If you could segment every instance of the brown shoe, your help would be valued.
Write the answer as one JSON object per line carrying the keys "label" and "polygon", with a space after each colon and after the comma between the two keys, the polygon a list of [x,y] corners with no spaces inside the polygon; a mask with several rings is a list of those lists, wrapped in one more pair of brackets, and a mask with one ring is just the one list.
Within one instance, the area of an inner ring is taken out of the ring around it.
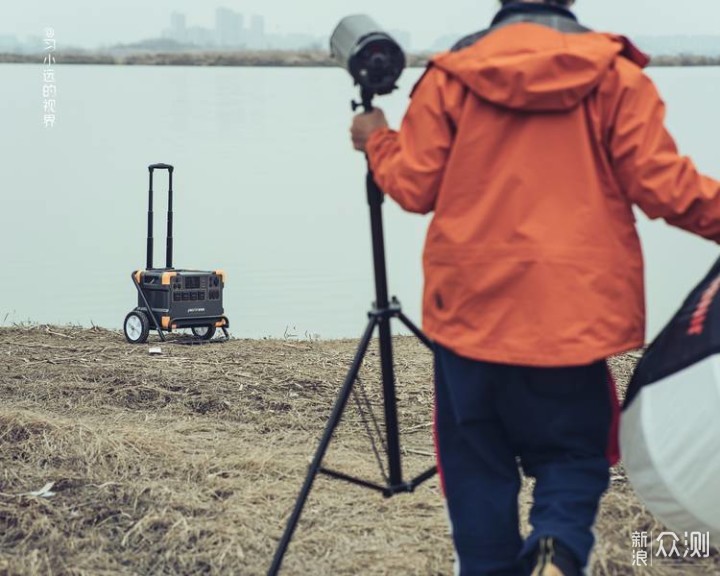
{"label": "brown shoe", "polygon": [[577,561],[573,555],[567,548],[551,537],[541,538],[539,543],[535,567],[531,576],[582,576],[582,572]]}

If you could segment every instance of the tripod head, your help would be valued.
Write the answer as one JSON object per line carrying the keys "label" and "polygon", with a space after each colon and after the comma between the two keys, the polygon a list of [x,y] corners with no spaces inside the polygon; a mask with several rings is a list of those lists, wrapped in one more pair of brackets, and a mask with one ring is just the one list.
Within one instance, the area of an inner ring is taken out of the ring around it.
{"label": "tripod head", "polygon": [[373,20],[365,15],[356,15],[343,18],[331,36],[330,44],[331,56],[350,73],[356,85],[360,86],[361,102],[352,102],[353,112],[362,106],[366,112],[372,111],[372,101],[375,96],[388,94],[397,88],[396,83],[406,65],[405,55],[400,45]]}

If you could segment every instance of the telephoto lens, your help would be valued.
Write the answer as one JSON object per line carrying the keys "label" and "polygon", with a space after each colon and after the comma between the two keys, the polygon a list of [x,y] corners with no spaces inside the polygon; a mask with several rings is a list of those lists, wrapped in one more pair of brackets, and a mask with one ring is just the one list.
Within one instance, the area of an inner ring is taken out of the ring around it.
{"label": "telephoto lens", "polygon": [[405,55],[400,45],[372,19],[364,14],[345,17],[337,26],[330,40],[331,56],[350,73],[356,83],[366,92],[379,95],[389,94],[397,87],[396,83],[406,65]]}

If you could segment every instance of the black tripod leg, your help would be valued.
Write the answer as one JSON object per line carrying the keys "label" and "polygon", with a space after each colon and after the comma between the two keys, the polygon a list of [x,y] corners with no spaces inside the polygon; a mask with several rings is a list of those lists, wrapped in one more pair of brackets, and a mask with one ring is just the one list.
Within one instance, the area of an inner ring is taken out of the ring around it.
{"label": "black tripod leg", "polygon": [[429,469],[410,482],[410,484],[413,490],[426,481],[430,479],[436,475],[438,471],[437,466],[436,466]]}
{"label": "black tripod leg", "polygon": [[[400,312],[397,317],[417,338],[431,350],[433,350],[433,343],[406,315]],[[429,469],[410,482],[410,486],[414,489],[437,474],[437,466]]]}
{"label": "black tripod leg", "polygon": [[374,316],[369,322],[365,332],[361,340],[353,362],[340,391],[330,418],[327,424],[321,441],[318,447],[302,488],[297,499],[296,504],[277,549],[268,576],[276,576],[279,572],[283,558],[291,540],[312,487],[336,428],[339,424],[356,380],[378,321]]}
{"label": "black tripod leg", "polygon": [[395,381],[392,337],[389,316],[380,320],[379,328],[381,372],[382,376],[387,448],[389,475],[389,480],[391,488],[402,486],[402,459],[400,449],[400,438]]}
{"label": "black tripod leg", "polygon": [[403,324],[426,346],[432,350],[433,348],[433,343],[404,313],[400,312],[398,315],[398,317]]}

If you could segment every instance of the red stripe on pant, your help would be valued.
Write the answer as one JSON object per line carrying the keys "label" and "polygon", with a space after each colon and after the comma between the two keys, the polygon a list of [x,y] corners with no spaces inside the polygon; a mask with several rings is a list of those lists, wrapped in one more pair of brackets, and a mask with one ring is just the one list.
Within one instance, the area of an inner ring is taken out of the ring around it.
{"label": "red stripe on pant", "polygon": [[612,416],[609,434],[606,456],[611,466],[617,465],[621,458],[619,442],[619,429],[621,409],[619,401],[616,383],[613,375],[608,364],[607,368],[608,380],[608,389],[610,397]]}
{"label": "red stripe on pant", "polygon": [[438,410],[437,405],[437,398],[434,399],[433,422],[433,438],[434,442],[436,463],[438,471],[438,475],[440,480],[440,485],[443,496],[446,494],[446,484],[440,457],[440,451],[438,438],[437,419]]}

